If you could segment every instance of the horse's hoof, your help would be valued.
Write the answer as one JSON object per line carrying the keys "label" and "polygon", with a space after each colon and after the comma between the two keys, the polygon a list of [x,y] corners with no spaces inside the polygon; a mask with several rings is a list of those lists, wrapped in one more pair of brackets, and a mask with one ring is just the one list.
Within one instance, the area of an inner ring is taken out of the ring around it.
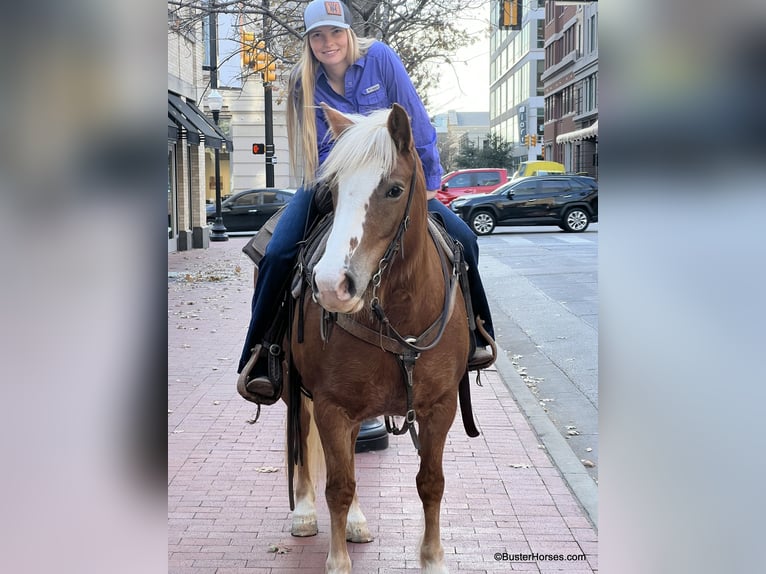
{"label": "horse's hoof", "polygon": [[316,535],[318,532],[318,527],[316,519],[300,519],[295,521],[294,519],[291,530],[291,535],[297,537],[307,537]]}
{"label": "horse's hoof", "polygon": [[347,525],[346,532],[346,539],[348,542],[359,543],[367,543],[375,540],[366,525],[354,527]]}

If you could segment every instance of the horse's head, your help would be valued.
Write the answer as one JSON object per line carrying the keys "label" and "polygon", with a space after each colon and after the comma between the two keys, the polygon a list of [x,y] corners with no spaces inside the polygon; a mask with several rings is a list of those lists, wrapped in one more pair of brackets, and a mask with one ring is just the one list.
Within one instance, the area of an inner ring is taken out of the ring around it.
{"label": "horse's head", "polygon": [[[394,103],[392,110],[380,110],[368,116],[345,115],[322,104],[333,135],[337,140],[320,173],[319,182],[331,185],[335,210],[334,223],[323,255],[314,268],[313,287],[316,300],[329,312],[356,313],[364,306],[363,296],[387,249],[396,236],[410,203],[421,202],[425,211],[425,184],[415,150],[408,116],[402,107]],[[418,195],[410,199],[417,189]]]}

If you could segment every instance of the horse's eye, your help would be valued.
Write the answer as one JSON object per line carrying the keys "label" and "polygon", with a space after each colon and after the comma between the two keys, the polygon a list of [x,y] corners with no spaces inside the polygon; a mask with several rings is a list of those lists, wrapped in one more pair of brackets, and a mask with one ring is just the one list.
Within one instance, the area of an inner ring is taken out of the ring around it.
{"label": "horse's eye", "polygon": [[395,186],[391,188],[386,192],[386,197],[389,198],[398,198],[403,192],[403,188],[399,186]]}

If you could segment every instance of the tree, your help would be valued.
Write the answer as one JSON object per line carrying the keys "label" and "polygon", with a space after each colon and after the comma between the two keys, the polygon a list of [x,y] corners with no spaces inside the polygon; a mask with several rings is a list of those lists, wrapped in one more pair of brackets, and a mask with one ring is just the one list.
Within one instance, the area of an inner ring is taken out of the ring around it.
{"label": "tree", "polygon": [[[353,27],[358,35],[374,37],[388,44],[399,54],[421,97],[427,105],[427,92],[440,81],[435,65],[443,63],[457,63],[453,55],[478,40],[476,36],[470,37],[462,28],[462,19],[456,16],[485,5],[484,0],[345,0],[354,18]],[[210,12],[237,14],[242,26],[249,30],[260,30],[264,36],[256,40],[265,40],[270,52],[283,64],[281,69],[290,68],[298,60],[303,28],[302,13],[308,1],[277,2],[272,0],[168,0],[168,21],[174,30],[181,30],[200,20],[205,21]]]}
{"label": "tree", "polygon": [[515,161],[512,155],[512,144],[503,140],[498,134],[488,133],[485,139],[485,146],[480,150],[473,144],[469,142],[454,159],[455,163],[458,167],[463,169],[472,168],[505,168],[512,171],[515,167]]}
{"label": "tree", "polygon": [[492,167],[483,164],[481,157],[481,153],[477,150],[476,146],[471,143],[467,144],[454,159],[456,166],[460,169],[466,169],[484,167]]}
{"label": "tree", "polygon": [[512,155],[512,144],[503,140],[499,135],[492,133],[488,133],[485,146],[482,152],[482,158],[486,163],[486,167],[501,167],[511,170],[515,165],[515,161]]}

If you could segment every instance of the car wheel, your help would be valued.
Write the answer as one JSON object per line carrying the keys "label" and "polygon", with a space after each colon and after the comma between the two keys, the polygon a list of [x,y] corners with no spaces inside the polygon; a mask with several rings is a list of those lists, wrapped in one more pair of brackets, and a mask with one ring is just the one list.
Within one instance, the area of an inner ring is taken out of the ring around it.
{"label": "car wheel", "polygon": [[562,226],[565,231],[572,232],[582,232],[586,230],[590,222],[588,214],[583,208],[573,208],[566,212],[563,221]]}
{"label": "car wheel", "polygon": [[494,216],[490,212],[484,211],[475,212],[471,217],[470,224],[474,232],[478,235],[485,235],[491,233],[494,229],[496,224]]}

